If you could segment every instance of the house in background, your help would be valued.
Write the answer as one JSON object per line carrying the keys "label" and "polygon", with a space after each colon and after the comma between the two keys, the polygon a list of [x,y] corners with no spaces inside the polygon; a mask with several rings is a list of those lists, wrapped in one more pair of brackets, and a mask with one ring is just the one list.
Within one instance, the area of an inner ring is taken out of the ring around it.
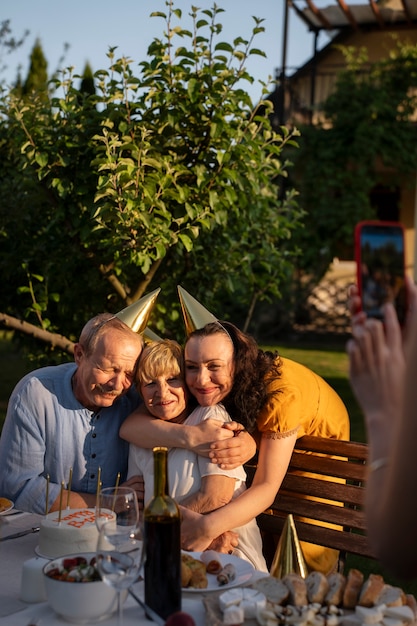
{"label": "house in background", "polygon": [[[396,40],[417,46],[417,0],[285,0],[282,64],[277,73],[277,87],[271,98],[274,103],[274,116],[272,122],[277,127],[281,125],[317,124],[322,121],[319,106],[327,98],[334,88],[337,75],[346,65],[345,58],[338,46],[362,48],[366,49],[370,63],[386,58],[396,46]],[[385,184],[376,187],[371,191],[372,203],[376,208],[376,219],[402,222],[406,232],[406,265],[408,273],[417,280],[417,265],[415,261],[417,246],[416,236],[417,228],[417,173],[410,182],[410,177],[398,186],[398,172],[393,185],[390,179],[394,180],[393,173],[381,164],[379,168],[383,172]],[[313,38],[313,54],[310,60],[289,76],[286,64],[286,54],[287,28],[289,11],[293,11],[306,25]],[[317,46],[318,37],[325,31],[331,35],[330,42],[319,50]],[[351,259],[340,259],[336,265],[346,263],[340,270],[346,276],[347,267],[354,268]]]}
{"label": "house in background", "polygon": [[[281,125],[292,126],[326,124],[319,107],[334,90],[338,73],[347,67],[345,57],[340,47],[366,49],[369,64],[389,57],[399,42],[417,47],[417,0],[283,0],[284,9],[282,62],[276,76],[276,89],[269,97],[274,106],[274,112],[270,120],[277,131]],[[294,327],[301,331],[346,333],[350,331],[350,317],[347,311],[347,285],[356,281],[356,266],[351,253],[341,249],[339,257],[334,259],[325,276],[309,295],[306,305],[308,321]],[[411,176],[399,176],[399,172],[391,170],[380,163],[376,166],[383,183],[373,188],[370,193],[371,204],[375,209],[375,219],[401,222],[405,229],[406,272],[417,281],[417,171]],[[312,37],[312,57],[301,67],[290,73],[286,59],[288,20],[290,15],[303,21]],[[328,40],[326,45],[319,47],[319,42],[325,35]]]}

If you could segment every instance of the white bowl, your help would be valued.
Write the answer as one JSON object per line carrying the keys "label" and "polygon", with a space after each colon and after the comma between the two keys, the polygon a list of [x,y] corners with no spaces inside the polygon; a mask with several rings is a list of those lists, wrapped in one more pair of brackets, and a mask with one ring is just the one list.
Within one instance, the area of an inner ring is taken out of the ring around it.
{"label": "white bowl", "polygon": [[[103,581],[79,582],[73,582],[54,579],[46,574],[56,568],[62,568],[63,559],[79,556],[84,556],[89,563],[96,554],[92,552],[63,556],[49,561],[43,568],[46,595],[48,602],[55,612],[63,617],[68,621],[80,624],[86,624],[104,619],[117,610],[117,592]],[[126,600],[127,590],[122,595],[122,601]]]}

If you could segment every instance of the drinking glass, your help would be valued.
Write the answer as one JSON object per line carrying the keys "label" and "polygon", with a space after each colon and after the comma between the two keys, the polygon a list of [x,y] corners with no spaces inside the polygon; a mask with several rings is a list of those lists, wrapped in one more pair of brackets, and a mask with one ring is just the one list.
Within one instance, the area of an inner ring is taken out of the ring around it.
{"label": "drinking glass", "polygon": [[102,489],[98,495],[96,503],[96,512],[95,517],[96,525],[99,531],[102,525],[110,519],[115,518],[118,526],[122,526],[134,528],[138,525],[139,519],[139,509],[136,492],[131,487],[111,487]]}
{"label": "drinking glass", "polygon": [[96,554],[97,568],[104,582],[115,589],[117,593],[118,609],[118,625],[123,626],[123,605],[122,592],[129,589],[137,580],[143,564],[143,531],[141,523],[137,521],[135,525],[116,524],[114,519],[102,523],[100,528]]}

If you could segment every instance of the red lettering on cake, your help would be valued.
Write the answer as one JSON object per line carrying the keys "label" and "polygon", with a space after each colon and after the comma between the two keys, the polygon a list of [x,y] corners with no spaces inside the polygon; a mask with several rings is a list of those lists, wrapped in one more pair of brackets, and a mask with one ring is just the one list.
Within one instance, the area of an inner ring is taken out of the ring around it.
{"label": "red lettering on cake", "polygon": [[[85,510],[77,510],[72,512],[65,515],[61,515],[61,523],[64,522],[69,526],[76,528],[81,528],[87,524],[95,524],[95,510],[83,509]],[[109,513],[100,512],[100,517],[104,517],[107,519],[111,519],[112,515]],[[59,522],[59,513],[58,516],[50,521]]]}

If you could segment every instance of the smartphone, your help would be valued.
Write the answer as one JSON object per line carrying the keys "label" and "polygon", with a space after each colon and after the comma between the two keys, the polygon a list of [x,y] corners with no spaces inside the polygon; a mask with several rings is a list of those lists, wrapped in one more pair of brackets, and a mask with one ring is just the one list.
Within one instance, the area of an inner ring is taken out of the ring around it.
{"label": "smartphone", "polygon": [[369,317],[383,319],[382,307],[388,301],[392,302],[396,309],[399,321],[402,325],[405,319],[406,309],[405,262],[404,229],[402,225],[396,222],[370,221],[364,221],[357,224],[355,230],[355,257],[357,269],[357,283],[362,304],[362,308]]}

